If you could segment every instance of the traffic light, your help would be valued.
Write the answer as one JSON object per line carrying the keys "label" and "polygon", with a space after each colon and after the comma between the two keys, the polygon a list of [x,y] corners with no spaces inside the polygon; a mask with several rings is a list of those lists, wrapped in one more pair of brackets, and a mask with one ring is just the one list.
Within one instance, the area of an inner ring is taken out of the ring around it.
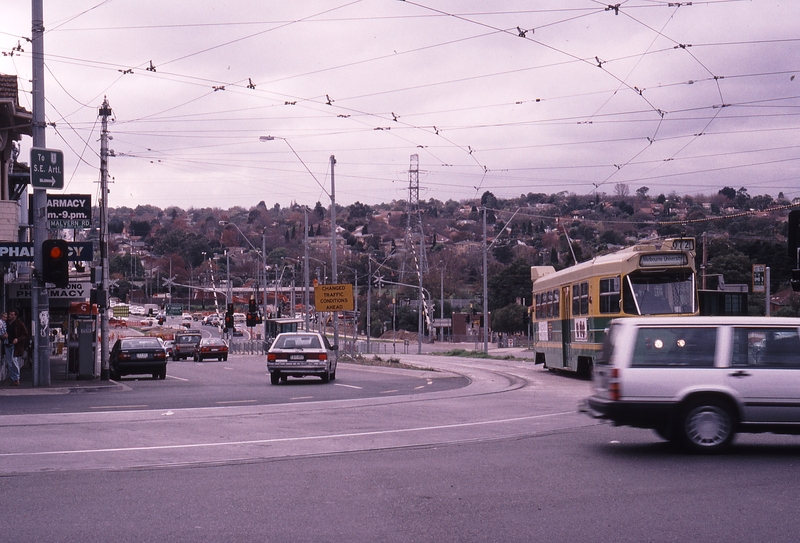
{"label": "traffic light", "polygon": [[67,288],[69,281],[68,258],[68,245],[66,241],[61,239],[49,239],[43,241],[42,245],[43,261],[43,267],[42,278],[45,283],[52,283],[58,288]]}
{"label": "traffic light", "polygon": [[227,332],[235,328],[234,319],[234,306],[231,302],[227,306],[227,311],[224,318],[224,331]]}
{"label": "traffic light", "polygon": [[246,315],[246,326],[249,328],[255,327],[257,323],[257,318],[256,314],[252,312],[248,312]]}
{"label": "traffic light", "polygon": [[249,300],[248,312],[251,313],[255,314],[257,311],[257,306],[256,301],[254,296],[251,296]]}

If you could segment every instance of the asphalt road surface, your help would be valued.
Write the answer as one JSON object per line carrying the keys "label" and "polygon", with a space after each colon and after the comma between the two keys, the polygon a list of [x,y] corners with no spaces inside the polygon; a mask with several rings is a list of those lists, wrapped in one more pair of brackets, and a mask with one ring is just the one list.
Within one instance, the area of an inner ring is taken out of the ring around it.
{"label": "asphalt road surface", "polygon": [[[730,454],[714,457],[689,456],[676,451],[649,431],[607,426],[577,412],[577,403],[589,393],[589,383],[548,373],[528,362],[417,356],[425,364],[445,371],[415,378],[393,369],[368,372],[379,381],[466,379],[468,385],[398,393],[297,400],[325,387],[302,382],[278,390],[288,396],[274,403],[178,408],[136,408],[8,415],[0,418],[0,494],[3,498],[3,538],[10,541],[345,541],[349,542],[408,541],[796,541],[800,528],[796,513],[796,479],[800,437],[764,435],[740,436]],[[112,402],[130,391],[103,393]]]}

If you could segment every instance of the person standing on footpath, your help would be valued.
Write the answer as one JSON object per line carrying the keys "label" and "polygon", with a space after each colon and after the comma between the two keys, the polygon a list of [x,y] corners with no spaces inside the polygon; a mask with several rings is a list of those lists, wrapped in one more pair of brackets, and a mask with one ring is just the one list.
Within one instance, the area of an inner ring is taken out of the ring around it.
{"label": "person standing on footpath", "polygon": [[[0,368],[7,369],[6,366],[7,362],[6,358],[7,330],[6,319],[7,321],[7,315],[4,311],[0,316]],[[5,380],[6,372],[0,372],[3,376],[2,380]]]}
{"label": "person standing on footpath", "polygon": [[7,332],[9,349],[8,358],[8,364],[12,386],[20,386],[20,369],[24,362],[23,357],[28,344],[29,337],[27,328],[22,321],[18,319],[17,310],[10,310],[8,314]]}

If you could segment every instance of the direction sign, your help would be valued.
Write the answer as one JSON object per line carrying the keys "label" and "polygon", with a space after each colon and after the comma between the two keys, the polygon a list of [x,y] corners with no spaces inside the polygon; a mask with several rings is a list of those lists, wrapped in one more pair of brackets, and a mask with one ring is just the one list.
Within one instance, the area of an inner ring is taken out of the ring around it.
{"label": "direction sign", "polygon": [[31,184],[34,188],[57,189],[63,189],[64,185],[64,175],[63,154],[61,150],[48,149],[42,148],[31,148]]}

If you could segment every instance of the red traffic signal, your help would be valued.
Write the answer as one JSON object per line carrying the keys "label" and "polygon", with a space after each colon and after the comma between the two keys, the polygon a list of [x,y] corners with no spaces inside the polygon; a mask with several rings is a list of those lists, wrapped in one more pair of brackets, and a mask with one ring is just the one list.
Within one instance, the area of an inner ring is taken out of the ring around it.
{"label": "red traffic signal", "polygon": [[42,279],[45,284],[51,283],[58,288],[66,288],[69,282],[68,255],[68,245],[66,241],[61,239],[49,239],[42,242],[42,260],[43,266],[42,275]]}

